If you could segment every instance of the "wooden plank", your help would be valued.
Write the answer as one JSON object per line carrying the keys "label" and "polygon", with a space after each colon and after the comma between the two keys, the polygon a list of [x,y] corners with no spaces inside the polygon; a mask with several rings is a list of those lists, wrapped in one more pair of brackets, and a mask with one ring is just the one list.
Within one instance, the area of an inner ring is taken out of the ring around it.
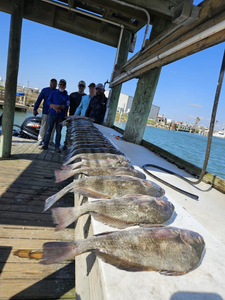
{"label": "wooden plank", "polygon": [[50,242],[52,242],[52,238],[51,240],[43,239],[31,239],[33,238],[27,239],[16,239],[0,238],[1,247],[12,247],[12,250],[24,250],[41,251],[43,250],[43,244],[49,241]]}
{"label": "wooden plank", "polygon": [[5,264],[0,262],[0,271],[4,267],[4,271],[1,275],[1,280],[4,279],[21,279],[21,278],[29,280],[44,278],[50,275],[51,275],[51,279],[74,279],[75,277],[74,272],[75,274],[75,267],[73,262],[68,264],[58,264],[46,265],[27,263],[8,263],[4,266],[4,265]]}
{"label": "wooden plank", "polygon": [[59,279],[55,280],[55,279],[51,280],[51,275],[39,281],[34,279],[28,280],[17,279],[17,280],[6,279],[2,279],[1,282],[0,291],[1,299],[9,299],[13,297],[15,299],[50,299],[54,298],[59,299],[75,299],[75,292],[74,285],[75,287],[74,279],[65,279],[67,280]]}
{"label": "wooden plank", "polygon": [[0,231],[1,229],[0,237],[3,238],[7,238],[28,239],[33,238],[31,239],[53,240],[57,240],[73,241],[74,239],[74,229],[69,229],[67,228],[63,230],[59,231],[55,231],[55,228],[45,228],[30,226],[26,226],[26,228],[12,224],[13,225],[0,225]]}

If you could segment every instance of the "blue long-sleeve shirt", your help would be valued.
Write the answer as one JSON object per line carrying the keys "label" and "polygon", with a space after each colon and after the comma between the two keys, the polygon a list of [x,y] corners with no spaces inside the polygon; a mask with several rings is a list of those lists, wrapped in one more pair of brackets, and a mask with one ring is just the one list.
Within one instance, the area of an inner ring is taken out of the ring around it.
{"label": "blue long-sleeve shirt", "polygon": [[51,92],[54,90],[49,87],[45,87],[47,88],[43,88],[36,101],[34,107],[34,111],[38,111],[36,110],[38,109],[40,105],[42,100],[44,99],[43,105],[42,114],[48,114],[49,110],[49,104],[48,106],[47,101]]}
{"label": "blue long-sleeve shirt", "polygon": [[[49,108],[49,114],[51,114],[59,116],[65,117],[65,112],[67,111],[70,104],[70,99],[68,95],[66,90],[63,92],[61,92],[57,89],[58,90],[54,90],[51,92],[47,101]],[[57,113],[54,109],[50,107],[51,104],[60,105],[64,105],[65,107],[65,109],[61,109],[61,112],[59,113]]]}
{"label": "blue long-sleeve shirt", "polygon": [[85,116],[85,114],[89,104],[91,98],[90,95],[84,95],[82,98],[80,105],[78,106],[74,114],[75,115]]}

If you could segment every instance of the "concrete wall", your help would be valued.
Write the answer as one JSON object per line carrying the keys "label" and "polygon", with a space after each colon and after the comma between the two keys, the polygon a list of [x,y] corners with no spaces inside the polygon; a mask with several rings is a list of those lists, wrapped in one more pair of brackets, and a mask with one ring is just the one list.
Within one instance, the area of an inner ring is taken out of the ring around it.
{"label": "concrete wall", "polygon": [[[124,93],[120,93],[119,101],[118,104],[118,108],[116,109],[124,109],[124,112],[128,113],[130,110],[132,105],[133,99],[133,97],[125,94]],[[159,113],[160,107],[158,106],[152,105],[149,116],[149,119],[155,119],[156,113]],[[109,91],[105,91],[106,98],[107,96],[108,98]]]}

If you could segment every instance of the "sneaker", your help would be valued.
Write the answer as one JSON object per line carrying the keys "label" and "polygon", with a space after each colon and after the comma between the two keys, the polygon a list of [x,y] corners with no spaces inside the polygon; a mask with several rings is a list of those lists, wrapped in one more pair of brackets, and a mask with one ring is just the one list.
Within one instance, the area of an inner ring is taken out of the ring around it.
{"label": "sneaker", "polygon": [[46,150],[48,149],[48,146],[45,146],[43,145],[39,147],[39,149]]}
{"label": "sneaker", "polygon": [[55,143],[54,142],[50,142],[49,145],[55,147]]}
{"label": "sneaker", "polygon": [[55,147],[55,151],[58,153],[61,153],[61,151],[59,147],[58,147],[56,149]]}

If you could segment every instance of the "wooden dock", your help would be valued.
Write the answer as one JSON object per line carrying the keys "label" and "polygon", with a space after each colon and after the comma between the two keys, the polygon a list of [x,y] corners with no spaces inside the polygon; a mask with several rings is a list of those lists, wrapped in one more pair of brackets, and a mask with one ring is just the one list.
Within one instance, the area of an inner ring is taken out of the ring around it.
{"label": "wooden dock", "polygon": [[[74,260],[46,266],[39,264],[43,243],[50,241],[70,241],[74,240],[74,226],[55,233],[55,226],[52,221],[51,212],[42,213],[45,199],[58,191],[68,184],[71,180],[56,184],[54,176],[54,170],[59,169],[61,165],[62,156],[51,150],[44,151],[39,149],[36,141],[21,139],[13,136],[12,147],[12,157],[7,160],[0,160],[0,299],[75,299],[75,271]],[[73,194],[69,193],[55,206],[74,206]]]}

